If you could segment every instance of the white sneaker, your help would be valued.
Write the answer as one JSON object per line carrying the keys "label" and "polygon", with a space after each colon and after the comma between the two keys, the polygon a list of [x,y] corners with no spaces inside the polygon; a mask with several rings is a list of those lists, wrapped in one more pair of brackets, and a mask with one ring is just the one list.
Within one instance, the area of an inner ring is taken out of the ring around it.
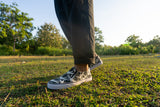
{"label": "white sneaker", "polygon": [[92,80],[92,76],[89,68],[88,71],[82,72],[78,72],[75,68],[74,66],[73,68],[63,75],[58,78],[50,80],[47,85],[48,88],[51,89],[63,89],[78,85],[79,85],[84,82],[87,82]]}

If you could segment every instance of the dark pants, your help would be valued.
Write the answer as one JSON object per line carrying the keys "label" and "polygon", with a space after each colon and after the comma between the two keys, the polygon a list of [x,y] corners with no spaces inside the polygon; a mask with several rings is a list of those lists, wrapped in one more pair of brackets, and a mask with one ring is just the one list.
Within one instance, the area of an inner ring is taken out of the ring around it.
{"label": "dark pants", "polygon": [[55,0],[55,8],[57,16],[64,33],[72,46],[74,59],[75,60],[75,64],[88,64],[95,63],[95,49],[94,30],[94,26],[93,7],[93,0]]}

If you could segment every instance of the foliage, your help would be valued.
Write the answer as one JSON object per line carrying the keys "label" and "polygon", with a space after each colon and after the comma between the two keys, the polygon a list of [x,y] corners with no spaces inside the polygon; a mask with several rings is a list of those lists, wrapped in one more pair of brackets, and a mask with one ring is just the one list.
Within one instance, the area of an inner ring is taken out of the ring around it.
{"label": "foliage", "polygon": [[101,32],[100,28],[96,27],[94,28],[95,36],[95,44],[100,44],[104,42],[104,38],[102,34],[102,30]]}
{"label": "foliage", "polygon": [[157,36],[153,36],[155,37],[147,43],[145,44],[148,45],[153,45],[155,49],[153,50],[156,52],[160,52],[160,39],[159,35],[155,35]]}
{"label": "foliage", "polygon": [[154,56],[141,55],[137,56],[111,56],[113,57],[106,56],[102,57],[104,64],[97,68],[92,71],[93,80],[90,82],[81,84],[81,85],[69,88],[70,89],[55,90],[51,90],[47,89],[46,85],[49,80],[58,77],[68,71],[73,65],[73,57],[65,57],[39,56],[32,56],[28,57],[24,56],[18,57],[0,57],[0,93],[0,106],[46,106],[57,107],[61,106],[82,107],[80,106],[87,107],[91,106],[104,107],[159,107],[160,105],[159,95],[160,89],[160,59]]}
{"label": "foliage", "polygon": [[63,56],[72,55],[72,51],[68,49],[62,49],[47,47],[38,47],[37,51],[34,53],[37,55],[43,55],[56,56]]}
{"label": "foliage", "polygon": [[128,43],[133,47],[137,47],[138,48],[142,43],[142,39],[139,39],[139,36],[135,36],[134,34],[132,35],[131,35],[124,41]]}
{"label": "foliage", "polygon": [[138,54],[137,51],[137,49],[132,47],[133,46],[127,45],[129,46],[123,45],[119,47],[119,55],[125,55]]}
{"label": "foliage", "polygon": [[6,56],[13,55],[18,55],[19,51],[19,50],[16,49],[14,53],[13,51],[13,47],[5,45],[0,45],[0,56],[8,55]]}
{"label": "foliage", "polygon": [[8,47],[5,45],[0,45],[0,55],[9,55],[13,49],[12,47]]}
{"label": "foliage", "polygon": [[104,38],[102,34],[102,30],[101,32],[100,28],[96,27],[94,29],[95,43],[95,49],[97,53],[101,53],[102,47],[101,43],[105,42],[104,41]]}
{"label": "foliage", "polygon": [[62,37],[62,48],[65,49],[72,49],[72,47],[69,42],[65,37]]}
{"label": "foliage", "polygon": [[62,42],[61,37],[59,31],[56,27],[55,25],[54,27],[54,25],[50,23],[50,24],[45,23],[44,25],[40,26],[40,28],[38,28],[37,36],[38,40],[38,45],[40,46],[53,47],[58,48],[62,48]]}
{"label": "foliage", "polygon": [[33,18],[29,18],[27,13],[22,12],[16,7],[19,6],[15,3],[10,4],[12,5],[8,5],[2,2],[0,2],[0,37],[1,41],[0,39],[0,44],[5,44],[9,46],[13,46],[13,51],[15,51],[15,47],[16,43],[22,44],[20,43],[26,39],[29,39],[32,35],[31,31],[33,30],[33,25],[31,21],[33,20]]}

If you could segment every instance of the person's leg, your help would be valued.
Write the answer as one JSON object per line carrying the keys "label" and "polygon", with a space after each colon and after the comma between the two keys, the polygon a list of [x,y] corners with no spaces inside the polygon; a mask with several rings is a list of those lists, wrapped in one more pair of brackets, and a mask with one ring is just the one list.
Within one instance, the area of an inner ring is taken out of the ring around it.
{"label": "person's leg", "polygon": [[54,2],[56,14],[62,29],[65,35],[69,41],[71,45],[71,28],[72,28],[70,23],[69,20],[70,8],[71,8],[73,3],[71,2],[74,0],[54,0]]}
{"label": "person's leg", "polygon": [[55,7],[56,13],[62,28],[66,36],[70,42],[70,45],[71,43],[73,49],[73,53],[75,65],[79,67],[80,66],[84,65],[85,68],[87,65],[88,64],[95,63],[95,52],[94,33],[94,29],[93,10],[93,0],[55,0]]}
{"label": "person's leg", "polygon": [[[62,89],[70,87],[81,84],[81,83],[90,81],[92,80],[92,76],[90,70],[96,67],[101,64],[102,64],[102,62],[98,56],[95,56],[95,51],[94,36],[94,32],[93,13],[93,0],[55,0],[55,8],[59,21],[64,32],[69,41],[72,46],[74,59],[75,67],[71,68],[68,72],[58,78],[50,80],[47,84],[48,89]],[[97,62],[97,64],[93,63]]]}

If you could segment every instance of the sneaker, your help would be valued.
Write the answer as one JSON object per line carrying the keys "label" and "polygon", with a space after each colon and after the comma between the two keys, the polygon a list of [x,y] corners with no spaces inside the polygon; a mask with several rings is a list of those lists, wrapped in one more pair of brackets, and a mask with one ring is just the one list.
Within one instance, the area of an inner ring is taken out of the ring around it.
{"label": "sneaker", "polygon": [[95,64],[91,64],[89,65],[90,69],[91,70],[92,70],[97,67],[103,64],[103,62],[98,55],[95,57]]}
{"label": "sneaker", "polygon": [[63,89],[78,85],[79,85],[84,82],[87,82],[92,80],[92,76],[89,68],[88,71],[84,72],[78,72],[75,68],[74,66],[73,68],[63,75],[58,78],[50,80],[47,85],[48,88],[51,89]]}

